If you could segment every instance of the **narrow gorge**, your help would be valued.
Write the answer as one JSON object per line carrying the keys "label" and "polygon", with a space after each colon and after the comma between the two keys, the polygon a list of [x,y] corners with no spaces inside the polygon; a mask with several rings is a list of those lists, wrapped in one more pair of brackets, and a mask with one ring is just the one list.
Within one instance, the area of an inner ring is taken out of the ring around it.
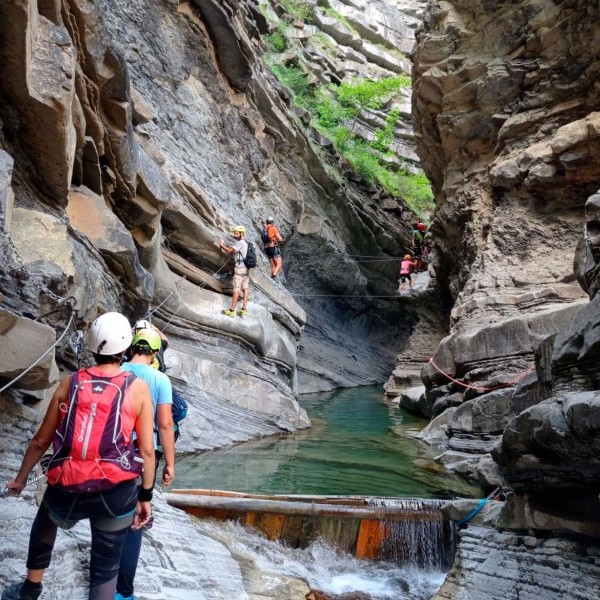
{"label": "narrow gorge", "polygon": [[[0,388],[0,478],[10,480],[60,378],[90,360],[83,350],[84,331],[98,314],[120,310],[132,321],[148,316],[169,337],[168,375],[191,405],[177,452],[190,453],[299,431],[311,425],[297,394],[377,383],[403,407],[432,421],[418,436],[439,452],[438,466],[490,491],[501,486],[507,499],[493,504],[459,531],[456,560],[435,598],[590,598],[600,594],[599,407],[596,334],[600,251],[600,120],[598,90],[600,7],[590,0],[493,0],[4,0],[0,5]],[[158,517],[141,556],[142,600],[316,599],[305,580],[268,571],[233,534],[195,523],[158,496]],[[59,537],[43,598],[85,597],[88,531],[84,523]],[[0,498],[0,517],[12,539],[0,543],[0,586],[22,575],[37,492],[32,486],[19,498]],[[222,314],[231,293],[231,263],[218,247],[238,223],[259,250],[259,265],[252,273],[248,315],[232,318]],[[398,258],[411,250],[411,225],[425,218],[435,241],[423,284],[410,295],[397,296]],[[273,216],[283,237],[283,274],[275,281],[260,248],[260,230],[266,217]],[[448,514],[459,519],[471,504],[449,503]]]}

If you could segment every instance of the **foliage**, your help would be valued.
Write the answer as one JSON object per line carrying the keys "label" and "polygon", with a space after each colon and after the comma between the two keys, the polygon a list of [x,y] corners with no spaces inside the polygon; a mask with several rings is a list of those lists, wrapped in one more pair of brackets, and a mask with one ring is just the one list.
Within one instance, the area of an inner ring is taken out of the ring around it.
{"label": "foliage", "polygon": [[270,67],[281,83],[289,89],[298,105],[306,107],[306,98],[309,92],[309,88],[307,76],[299,66],[293,65],[275,64]]}
{"label": "foliage", "polygon": [[362,139],[354,133],[354,124],[364,109],[381,109],[386,101],[410,83],[410,77],[390,77],[376,81],[365,79],[356,79],[336,85],[318,86],[309,84],[308,76],[298,64],[271,64],[271,68],[282,84],[290,90],[296,104],[308,110],[313,125],[321,134],[330,139],[351,168],[367,181],[376,182],[390,195],[403,199],[413,212],[420,216],[432,208],[433,198],[429,182],[423,173],[414,174],[390,164],[389,159],[395,157],[391,149],[394,139],[394,130],[398,122],[400,114],[398,109],[393,109],[388,112],[383,126],[375,131],[375,138],[372,142]]}
{"label": "foliage", "polygon": [[314,19],[313,10],[311,6],[302,0],[280,0],[281,6],[285,9],[286,13],[294,19],[300,20],[306,23],[311,23]]}
{"label": "foliage", "polygon": [[270,52],[282,53],[286,50],[287,46],[287,40],[285,36],[280,29],[276,29],[269,34],[263,35],[262,38],[266,43],[268,47]]}
{"label": "foliage", "polygon": [[345,81],[340,84],[336,91],[338,99],[341,104],[353,109],[354,113],[354,118],[351,128],[352,132],[357,120],[364,109],[378,109],[382,107],[384,101],[395,93],[399,92],[401,88],[410,85],[410,78],[403,76],[384,78],[377,81],[372,80],[355,78],[349,81]]}
{"label": "foliage", "polygon": [[390,153],[390,147],[394,139],[394,129],[399,119],[400,113],[398,109],[392,109],[385,119],[385,124],[383,128],[376,131],[376,137],[375,141],[371,143],[371,146],[387,157]]}

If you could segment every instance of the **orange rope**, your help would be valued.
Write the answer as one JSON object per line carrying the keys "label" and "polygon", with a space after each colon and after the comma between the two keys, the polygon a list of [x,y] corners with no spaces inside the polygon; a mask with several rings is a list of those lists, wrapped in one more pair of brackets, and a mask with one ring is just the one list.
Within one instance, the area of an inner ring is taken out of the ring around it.
{"label": "orange rope", "polygon": [[453,382],[465,388],[480,391],[492,391],[509,387],[518,381],[522,378],[527,374],[535,369],[535,365],[531,367],[510,381],[508,383],[493,387],[475,386],[470,385],[459,381],[455,379],[445,372],[439,367],[434,362],[433,358],[430,358],[429,361],[432,366],[440,373],[448,379]]}

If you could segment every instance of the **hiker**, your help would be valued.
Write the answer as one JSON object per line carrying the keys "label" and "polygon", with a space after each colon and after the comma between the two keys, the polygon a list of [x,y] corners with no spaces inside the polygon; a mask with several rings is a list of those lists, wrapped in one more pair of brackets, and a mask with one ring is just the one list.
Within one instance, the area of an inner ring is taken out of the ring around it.
{"label": "hiker", "polygon": [[419,271],[423,270],[423,252],[425,237],[427,231],[427,227],[423,222],[419,222],[414,225],[412,232],[412,246],[416,263],[415,271]]}
{"label": "hiker", "polygon": [[[156,352],[155,357],[151,365],[154,369],[158,369],[162,373],[166,373],[167,368],[164,359],[164,352],[169,348],[169,342],[166,335],[154,325],[147,320],[143,319],[136,322],[133,329],[134,338],[136,333],[142,329],[150,329],[156,332],[160,336],[161,342],[161,348]],[[180,422],[187,416],[188,404],[181,394],[172,387],[172,411],[175,442],[177,441],[180,435]],[[129,349],[125,357],[125,362],[131,361],[131,349]],[[162,455],[161,450],[157,448],[156,453]]]}
{"label": "hiker", "polygon": [[232,317],[236,316],[236,310],[240,292],[243,296],[242,307],[237,313],[240,316],[246,315],[249,296],[249,271],[244,262],[248,251],[248,242],[244,239],[245,235],[245,227],[242,225],[238,225],[233,228],[233,234],[235,241],[232,246],[227,246],[222,238],[219,243],[220,249],[228,254],[234,255],[235,267],[234,265],[233,288],[233,292],[230,310],[222,310],[223,314]]}
{"label": "hiker", "polygon": [[[153,329],[139,329],[133,339],[131,350],[132,356],[131,361],[122,365],[123,370],[133,373],[140,379],[148,384],[152,397],[154,421],[156,425],[154,442],[156,471],[164,453],[165,463],[162,474],[162,484],[167,487],[172,481],[175,474],[174,424],[172,414],[172,388],[168,376],[152,366],[162,346],[160,334]],[[128,528],[121,555],[117,583],[115,600],[133,600],[134,588],[134,581],[142,543],[142,529]]]}
{"label": "hiker", "polygon": [[268,217],[265,222],[261,235],[264,250],[269,260],[271,268],[271,277],[276,278],[282,268],[282,258],[279,243],[283,243],[283,239],[274,223],[273,217]]}
{"label": "hiker", "polygon": [[406,288],[406,282],[408,279],[409,287],[412,291],[413,285],[411,274],[416,267],[416,263],[409,254],[406,254],[400,264],[400,291],[404,291]]}
{"label": "hiker", "polygon": [[[96,366],[80,370],[62,380],[52,397],[42,423],[28,446],[16,477],[5,485],[13,495],[19,495],[26,485],[30,472],[51,444],[53,448],[46,473],[48,485],[31,529],[25,581],[12,584],[3,591],[2,600],[36,600],[42,592],[42,577],[50,562],[58,527],[69,529],[82,519],[89,519],[92,533],[90,569],[89,600],[114,600],[121,550],[128,528],[142,528],[150,520],[154,468],[152,402],[147,384],[121,369],[119,364],[132,339],[131,326],[124,316],[115,312],[109,312],[97,318],[90,327],[87,338],[87,347],[93,354]],[[133,451],[133,432],[137,435],[138,455]],[[136,480],[141,474],[142,483],[139,489]],[[83,436],[80,427],[86,428]]]}
{"label": "hiker", "polygon": [[[146,319],[141,319],[134,324],[133,331],[134,336],[139,330],[146,329],[151,329],[158,333],[161,339],[161,349],[156,353],[155,362],[152,366],[163,373],[167,372],[164,359],[164,353],[168,348],[169,344],[167,336],[148,320]],[[125,362],[129,362],[131,359],[131,352],[129,349],[125,356]]]}

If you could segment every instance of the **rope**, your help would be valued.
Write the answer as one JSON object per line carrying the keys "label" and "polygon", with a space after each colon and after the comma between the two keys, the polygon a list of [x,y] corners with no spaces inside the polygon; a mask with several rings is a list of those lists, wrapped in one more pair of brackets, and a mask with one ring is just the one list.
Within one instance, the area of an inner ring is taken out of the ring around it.
{"label": "rope", "polygon": [[492,387],[479,386],[475,386],[464,383],[454,378],[437,366],[432,358],[430,358],[429,362],[437,371],[456,384],[465,388],[480,391],[492,391],[509,387],[518,381],[530,372],[536,369],[534,365],[507,383]]}
{"label": "rope", "polygon": [[59,338],[33,363],[16,377],[0,389],[0,393],[3,392],[29,372],[34,367],[59,344],[69,329],[73,321],[74,317],[74,312],[71,307],[71,313],[68,324]]}
{"label": "rope", "polygon": [[488,501],[498,495],[501,489],[498,486],[489,496],[482,499],[478,504],[468,515],[461,519],[455,522],[457,527],[462,525],[470,520],[478,514],[483,508]]}

